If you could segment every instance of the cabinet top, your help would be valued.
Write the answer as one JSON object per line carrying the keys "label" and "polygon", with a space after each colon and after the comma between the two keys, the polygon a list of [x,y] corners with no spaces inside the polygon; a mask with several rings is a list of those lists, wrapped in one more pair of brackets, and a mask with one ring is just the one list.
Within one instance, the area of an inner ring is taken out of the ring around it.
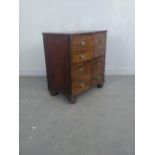
{"label": "cabinet top", "polygon": [[107,32],[107,30],[101,30],[99,31],[70,31],[66,32],[68,31],[64,32],[43,32],[43,34],[49,34],[62,35],[66,35],[79,34],[85,34],[96,33]]}

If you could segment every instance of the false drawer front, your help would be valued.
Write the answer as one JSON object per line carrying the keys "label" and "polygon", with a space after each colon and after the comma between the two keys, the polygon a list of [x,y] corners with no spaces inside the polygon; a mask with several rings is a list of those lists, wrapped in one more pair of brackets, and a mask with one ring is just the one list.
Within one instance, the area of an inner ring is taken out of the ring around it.
{"label": "false drawer front", "polygon": [[98,33],[94,35],[94,57],[97,57],[105,54],[106,44],[106,33]]}
{"label": "false drawer front", "polygon": [[72,79],[73,81],[82,80],[90,80],[91,78],[91,63],[89,62],[85,63],[74,64],[72,68]]}
{"label": "false drawer front", "polygon": [[73,82],[72,87],[72,95],[77,95],[85,91],[90,88],[90,80],[85,81],[87,80],[78,80],[80,81]]}

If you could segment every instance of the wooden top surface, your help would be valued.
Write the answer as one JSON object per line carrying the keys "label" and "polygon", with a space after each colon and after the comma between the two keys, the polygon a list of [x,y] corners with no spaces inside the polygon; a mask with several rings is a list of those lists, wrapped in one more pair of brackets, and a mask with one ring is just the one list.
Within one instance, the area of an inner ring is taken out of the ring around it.
{"label": "wooden top surface", "polygon": [[99,31],[73,31],[59,32],[43,32],[43,34],[49,34],[62,35],[66,35],[79,34],[87,34],[96,33],[107,32],[107,30],[101,30]]}

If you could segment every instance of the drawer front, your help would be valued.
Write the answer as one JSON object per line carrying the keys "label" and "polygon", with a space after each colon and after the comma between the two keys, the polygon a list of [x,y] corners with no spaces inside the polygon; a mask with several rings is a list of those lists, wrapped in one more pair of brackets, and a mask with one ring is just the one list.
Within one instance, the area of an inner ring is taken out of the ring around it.
{"label": "drawer front", "polygon": [[73,81],[84,80],[90,80],[91,78],[91,63],[89,62],[85,63],[74,64],[72,68],[72,79]]}
{"label": "drawer front", "polygon": [[86,35],[87,34],[82,34],[80,35],[73,35],[72,38],[72,46],[71,44],[72,48],[72,51],[76,53],[76,52],[81,51],[88,49],[91,50],[89,49],[93,49],[94,45],[94,36],[90,34]]}
{"label": "drawer front", "polygon": [[98,33],[94,35],[94,57],[97,57],[105,54],[106,44],[106,33]]}
{"label": "drawer front", "polygon": [[95,77],[97,77],[95,76],[101,73],[103,73],[104,69],[104,59],[103,58],[105,57],[100,57],[92,61],[92,78]]}
{"label": "drawer front", "polygon": [[72,55],[72,61],[74,64],[77,63],[85,62],[90,60],[93,59],[94,43],[94,36],[89,34],[88,35],[84,34],[80,34],[82,35],[74,35],[73,34],[71,43]]}
{"label": "drawer front", "polygon": [[103,73],[99,73],[101,74],[96,74],[96,76],[92,77],[91,81],[91,85],[94,86],[95,86],[100,83],[102,83],[104,79],[103,78]]}
{"label": "drawer front", "polygon": [[84,91],[85,91],[90,88],[90,81],[83,81],[85,80],[81,81],[83,80],[79,81],[73,82],[72,87],[72,95],[77,95],[83,92]]}
{"label": "drawer front", "polygon": [[93,51],[89,50],[85,50],[87,51],[81,51],[83,52],[80,51],[76,53],[73,53],[72,56],[72,60],[74,64],[77,63],[86,62],[92,59],[93,57]]}

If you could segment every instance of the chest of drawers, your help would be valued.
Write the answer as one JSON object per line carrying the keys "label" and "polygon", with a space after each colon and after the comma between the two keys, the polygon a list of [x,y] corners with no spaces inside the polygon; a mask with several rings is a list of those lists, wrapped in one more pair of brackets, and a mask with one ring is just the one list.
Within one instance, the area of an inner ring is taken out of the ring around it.
{"label": "chest of drawers", "polygon": [[43,37],[45,56],[46,65],[47,77],[48,88],[52,96],[53,95],[57,95],[58,93],[62,93],[69,99],[70,103],[75,103],[78,95],[84,92],[90,88],[96,86],[99,88],[103,88],[104,79],[105,61],[106,41],[107,31],[96,31],[98,32],[68,33],[43,33]]}

